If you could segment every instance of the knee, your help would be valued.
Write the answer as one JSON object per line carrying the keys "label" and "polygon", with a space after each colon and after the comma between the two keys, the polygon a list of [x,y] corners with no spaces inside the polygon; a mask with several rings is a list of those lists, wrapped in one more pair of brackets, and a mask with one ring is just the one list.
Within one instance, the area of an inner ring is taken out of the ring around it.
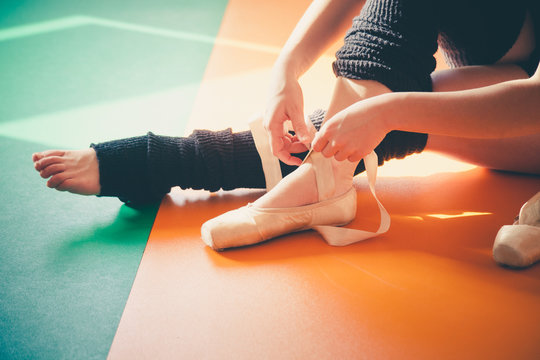
{"label": "knee", "polygon": [[396,0],[386,0],[382,1],[368,1],[359,16],[353,20],[353,24],[346,37],[344,45],[336,54],[336,60],[333,65],[334,73],[338,76],[361,80],[377,80],[393,91],[431,91],[431,81],[430,74],[435,68],[436,63],[433,55],[437,48],[437,36],[438,32],[435,20],[435,11],[429,11],[429,2],[407,2]]}

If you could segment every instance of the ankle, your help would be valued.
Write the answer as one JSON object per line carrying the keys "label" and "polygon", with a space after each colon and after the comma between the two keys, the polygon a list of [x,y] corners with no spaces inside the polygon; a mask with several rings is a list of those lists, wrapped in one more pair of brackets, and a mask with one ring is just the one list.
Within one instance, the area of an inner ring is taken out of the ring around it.
{"label": "ankle", "polygon": [[335,187],[335,196],[339,196],[349,190],[352,185],[354,173],[357,163],[354,163],[347,160],[342,161],[338,161],[332,158],[332,168],[334,177]]}
{"label": "ankle", "polygon": [[314,203],[318,201],[318,196],[315,175],[312,165],[308,163],[304,163],[298,167],[295,171],[284,178],[270,191],[256,201],[255,205],[262,208],[283,207],[292,207],[306,205]]}

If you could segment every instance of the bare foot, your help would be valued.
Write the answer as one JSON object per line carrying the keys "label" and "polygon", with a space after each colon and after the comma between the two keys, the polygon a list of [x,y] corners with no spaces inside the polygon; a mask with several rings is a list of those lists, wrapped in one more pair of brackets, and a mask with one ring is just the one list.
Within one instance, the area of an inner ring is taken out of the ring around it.
{"label": "bare foot", "polygon": [[61,191],[66,191],[77,194],[86,195],[97,195],[100,193],[99,170],[97,157],[94,149],[90,149],[65,151],[61,150],[50,150],[33,154],[32,158],[35,168],[44,179],[50,178],[47,182],[48,187]]}
{"label": "bare foot", "polygon": [[[311,204],[319,201],[315,173],[311,163],[306,162],[293,172],[287,176],[281,181],[270,191],[255,201],[254,205],[263,208],[282,208],[293,207]],[[335,191],[333,197],[343,194],[351,188],[355,168],[357,164],[346,161],[339,162],[334,159],[331,159],[335,186]]]}

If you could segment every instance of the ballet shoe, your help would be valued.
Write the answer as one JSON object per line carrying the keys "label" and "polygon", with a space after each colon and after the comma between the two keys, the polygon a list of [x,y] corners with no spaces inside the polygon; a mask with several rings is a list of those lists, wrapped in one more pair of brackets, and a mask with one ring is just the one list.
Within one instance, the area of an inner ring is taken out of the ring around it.
{"label": "ballet shoe", "polygon": [[259,208],[251,204],[228,212],[206,222],[202,225],[201,232],[202,239],[206,245],[218,251],[230,248],[256,244],[285,234],[306,230],[319,225],[336,226],[346,225],[356,217],[356,190],[352,188],[343,194],[334,198],[308,205],[289,208]]}
{"label": "ballet shoe", "polygon": [[[339,226],[347,224],[355,218],[356,212],[356,192],[352,187],[342,195],[332,198],[335,189],[331,162],[320,154],[314,154],[310,152],[303,161],[312,163],[317,183],[319,202],[313,204],[288,208],[260,208],[250,204],[223,214],[204,223],[201,228],[201,235],[203,242],[213,249],[219,250],[256,244],[284,234],[305,230],[319,226]],[[281,179],[281,172],[278,159],[272,154],[266,132],[263,126],[261,117],[257,117],[249,124],[263,167],[267,186],[267,190],[271,190]]]}
{"label": "ballet shoe", "polygon": [[505,225],[501,227],[496,237],[493,248],[493,256],[495,261],[500,265],[517,268],[529,267],[540,260],[540,191],[524,204],[520,211],[518,219],[513,225]]}
{"label": "ballet shoe", "polygon": [[[338,227],[348,224],[356,217],[356,190],[352,187],[341,195],[335,196],[335,185],[331,160],[326,158],[321,154],[310,151],[304,161],[311,163],[315,176],[319,201],[313,204],[288,208],[260,208],[250,204],[235,210],[230,211],[204,223],[201,228],[201,235],[203,242],[213,249],[218,251],[230,248],[256,244],[284,234],[311,229],[316,230],[329,245],[336,246],[344,246],[371,238],[387,232],[390,226],[390,216],[378,199],[374,190],[378,161],[374,151],[364,158],[370,190],[378,204],[381,216],[380,228],[375,232]],[[271,151],[266,132],[259,117],[250,122],[250,126],[253,136],[263,167],[268,191],[281,180],[281,174],[279,162]]]}

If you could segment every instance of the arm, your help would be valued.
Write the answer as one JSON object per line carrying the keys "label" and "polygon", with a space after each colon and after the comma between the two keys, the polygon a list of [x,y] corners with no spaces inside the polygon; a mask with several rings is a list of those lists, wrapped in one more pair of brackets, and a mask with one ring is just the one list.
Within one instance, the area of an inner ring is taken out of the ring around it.
{"label": "arm", "polygon": [[540,70],[530,79],[508,81],[480,88],[460,91],[436,93],[392,93],[379,96],[356,103],[337,114],[325,123],[315,138],[313,144],[314,150],[321,151],[326,157],[335,156],[337,160],[348,159],[352,161],[359,160],[369,153],[384,137],[390,130],[399,130],[465,138],[489,139],[522,136],[540,132]]}
{"label": "arm", "polygon": [[307,71],[329,46],[342,37],[350,25],[354,16],[358,15],[365,1],[343,0],[315,0],[309,7],[291,34],[284,46],[278,58],[275,68],[279,71],[283,71],[294,78],[297,79]]}
{"label": "arm", "polygon": [[286,163],[293,165],[299,165],[301,160],[290,155],[291,148],[298,148],[298,144],[294,144],[297,139],[290,140],[284,129],[284,122],[290,119],[300,140],[305,143],[309,143],[312,137],[304,121],[302,91],[298,82],[299,77],[305,73],[329,46],[341,37],[350,25],[353,17],[359,13],[364,1],[344,0],[316,0],[311,4],[285,44],[274,66],[270,91],[270,96],[265,115],[265,126],[271,136],[271,144],[274,154]]}
{"label": "arm", "polygon": [[[536,75],[530,79],[510,81],[481,88],[461,91],[436,93],[396,93],[395,99],[388,99],[390,103],[387,127],[391,129],[468,138],[499,138],[519,136],[540,132],[540,76]],[[399,109],[401,115],[391,114]]]}

